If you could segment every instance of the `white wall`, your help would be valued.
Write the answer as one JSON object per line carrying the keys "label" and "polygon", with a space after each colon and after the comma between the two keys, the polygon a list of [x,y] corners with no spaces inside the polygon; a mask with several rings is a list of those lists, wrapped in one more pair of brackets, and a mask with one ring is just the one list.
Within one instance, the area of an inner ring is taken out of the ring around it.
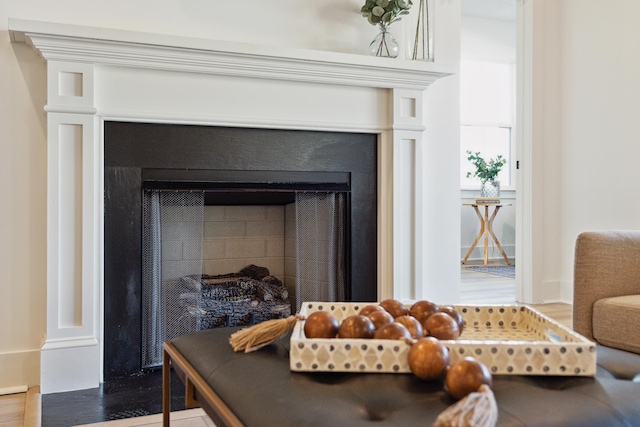
{"label": "white wall", "polygon": [[[461,57],[488,60],[516,63],[516,33],[515,22],[511,22],[466,16],[462,16],[461,25]],[[510,260],[515,258],[516,213],[515,206],[516,200],[515,187],[505,188],[504,185],[501,189],[501,199],[504,204],[511,205],[501,208],[493,224],[493,230]],[[475,212],[472,207],[461,206],[466,203],[473,203],[478,195],[480,186],[479,181],[476,188],[463,188],[460,194],[461,242],[460,247],[460,259],[464,258],[475,239],[480,229],[480,223]],[[501,253],[493,241],[489,238],[489,259],[503,260]],[[482,239],[472,253],[468,261],[480,261],[484,255]]]}
{"label": "white wall", "polygon": [[[531,212],[531,233],[522,239],[524,244],[531,246],[531,294],[525,299],[529,302],[538,303],[559,301],[570,302],[570,283],[563,284],[560,278],[561,254],[560,245],[562,229],[564,225],[560,219],[562,204],[560,177],[563,159],[559,156],[563,142],[561,136],[562,120],[562,101],[559,93],[562,85],[561,72],[561,41],[560,30],[563,24],[560,9],[561,3],[554,0],[536,0],[531,3],[532,50],[531,117],[531,145],[529,151],[522,153],[521,174],[531,174],[530,187],[530,205],[524,207]],[[524,196],[521,192],[520,203],[524,205]],[[523,181],[522,176],[518,176],[519,182]]]}
{"label": "white wall", "polygon": [[[6,327],[0,328],[0,390],[19,385],[36,385],[39,381],[39,350],[45,335],[46,246],[46,117],[43,109],[46,104],[46,64],[25,44],[10,44],[7,28],[7,18],[37,20],[252,43],[365,54],[376,30],[358,13],[363,2],[356,0],[326,0],[322,2],[302,2],[298,0],[283,0],[276,5],[258,0],[231,3],[217,0],[194,0],[187,2],[141,0],[134,3],[122,0],[106,2],[71,0],[28,0],[20,2],[0,0],[0,127],[3,131],[0,141],[0,189],[3,195],[0,213],[0,324]],[[459,283],[459,222],[450,220],[457,217],[459,199],[450,195],[457,192],[457,169],[447,166],[457,162],[458,141],[457,118],[458,98],[457,77],[449,77],[434,84],[427,95],[428,102],[443,106],[426,112],[430,124],[429,135],[437,138],[425,148],[425,180],[435,177],[435,181],[425,183],[423,190],[439,198],[438,209],[424,209],[425,227],[422,231],[430,249],[422,253],[426,268],[434,271],[434,280],[425,288],[442,290],[446,300],[456,302]],[[437,61],[457,65],[459,56],[459,0],[436,0],[437,25],[435,37]],[[404,30],[400,22],[392,32],[402,41]],[[440,183],[444,176],[447,184]]]}
{"label": "white wall", "polygon": [[461,25],[461,56],[468,57],[501,61],[516,61],[516,33],[515,22],[481,18],[466,16],[462,16]]}
{"label": "white wall", "polygon": [[[424,298],[444,302],[458,303],[460,299],[460,265],[459,248],[460,244],[459,203],[459,114],[459,78],[456,74],[440,80],[429,88],[426,95],[425,109],[427,128],[424,146],[420,155],[423,159],[423,167],[419,172],[422,176],[424,198],[425,202],[422,208],[422,236],[424,244],[423,263],[422,267],[425,276],[431,281],[425,284],[426,292],[422,295],[415,295],[416,299]],[[460,47],[460,0],[437,0],[435,6],[435,25],[434,50],[436,61],[453,64],[452,69],[459,70]]]}
{"label": "white wall", "polygon": [[581,231],[601,229],[640,229],[640,200],[634,188],[638,181],[638,160],[640,156],[640,128],[637,123],[640,115],[640,59],[638,44],[640,29],[638,22],[640,3],[636,0],[611,0],[602,8],[602,3],[594,0],[562,0],[560,7],[559,56],[560,80],[557,97],[560,108],[561,126],[558,156],[561,167],[558,176],[561,188],[559,219],[561,226],[559,247],[548,247],[544,250],[556,252],[561,259],[560,279],[565,283],[571,284],[573,276],[573,253],[576,237]]}
{"label": "white wall", "polygon": [[530,184],[531,203],[526,214],[532,217],[531,233],[524,237],[531,250],[532,301],[539,302],[559,300],[571,302],[573,294],[573,272],[575,240],[581,231],[603,229],[638,229],[640,225],[640,200],[634,196],[632,186],[637,180],[635,166],[640,150],[636,141],[640,132],[635,122],[640,112],[640,82],[637,78],[640,67],[636,43],[640,35],[637,19],[640,3],[633,0],[612,0],[604,8],[595,0],[535,0],[524,3],[531,11],[532,44],[531,129],[531,146],[524,163],[532,177]]}
{"label": "white wall", "polygon": [[525,207],[524,217],[531,217],[532,228],[522,239],[531,258],[530,270],[524,272],[532,286],[530,298],[534,302],[571,301],[573,294],[573,271],[575,238],[582,231],[600,229],[640,229],[640,201],[633,193],[633,185],[637,180],[636,164],[640,149],[637,141],[640,131],[635,122],[640,112],[640,58],[637,54],[637,41],[640,37],[640,27],[636,24],[640,3],[635,0],[613,0],[605,7],[595,0],[526,0],[522,3],[529,14],[524,22],[531,32],[531,63],[526,64],[531,75],[530,100],[530,128],[525,130],[532,143],[527,152],[519,153],[522,165],[529,169],[518,171],[519,179],[528,174],[526,185],[531,197],[531,203]]}

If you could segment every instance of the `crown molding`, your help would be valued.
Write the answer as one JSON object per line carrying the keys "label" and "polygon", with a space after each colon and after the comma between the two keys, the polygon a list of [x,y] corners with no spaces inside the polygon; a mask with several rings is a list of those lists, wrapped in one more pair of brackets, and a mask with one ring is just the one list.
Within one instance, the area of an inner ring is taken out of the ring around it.
{"label": "crown molding", "polygon": [[263,46],[223,41],[181,37],[176,36],[36,21],[9,19],[9,32],[12,42],[30,44],[46,61],[76,62],[114,66],[182,72],[282,80],[379,88],[424,90],[438,79],[451,74],[440,64],[425,62],[373,57],[361,55],[270,46]]}

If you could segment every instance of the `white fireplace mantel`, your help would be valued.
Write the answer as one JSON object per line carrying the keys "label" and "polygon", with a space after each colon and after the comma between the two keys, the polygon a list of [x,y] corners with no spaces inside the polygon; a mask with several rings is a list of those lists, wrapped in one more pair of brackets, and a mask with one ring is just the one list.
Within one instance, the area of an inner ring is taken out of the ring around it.
{"label": "white fireplace mantel", "polygon": [[12,42],[29,42],[47,61],[65,61],[182,72],[199,73],[266,79],[275,79],[380,88],[411,89],[424,90],[437,79],[447,74],[436,65],[415,61],[396,60],[324,51],[315,51],[282,47],[260,46],[223,41],[190,38],[90,27],[11,19],[9,25]]}
{"label": "white fireplace mantel", "polygon": [[422,253],[419,218],[423,208],[420,163],[424,132],[423,103],[428,102],[427,87],[450,73],[438,64],[339,53],[254,45],[43,22],[9,19],[9,31],[12,42],[30,44],[47,62],[47,120],[48,124],[47,185],[47,332],[41,355],[41,391],[47,393],[97,387],[102,379],[103,203],[103,144],[102,125],[105,120],[118,120],[375,133],[378,137],[378,297],[408,300],[421,297],[424,280],[419,260]]}

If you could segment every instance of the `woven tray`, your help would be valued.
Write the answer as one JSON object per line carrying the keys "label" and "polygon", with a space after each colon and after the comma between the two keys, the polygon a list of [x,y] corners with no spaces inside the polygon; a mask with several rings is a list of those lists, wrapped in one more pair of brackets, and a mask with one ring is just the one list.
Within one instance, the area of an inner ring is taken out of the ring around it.
{"label": "woven tray", "polygon": [[[520,305],[454,305],[466,321],[466,326],[459,340],[442,340],[449,350],[451,363],[469,355],[485,363],[494,375],[542,375],[565,376],[594,376],[596,369],[596,344],[528,306]],[[400,340],[352,339],[307,339],[303,330],[304,321],[298,321],[292,333],[290,351],[290,367],[291,371],[394,373],[410,373],[407,357],[410,344]],[[364,306],[372,303],[346,303],[304,302],[299,313],[305,316],[320,310],[331,311],[340,321],[350,315],[355,314]]]}

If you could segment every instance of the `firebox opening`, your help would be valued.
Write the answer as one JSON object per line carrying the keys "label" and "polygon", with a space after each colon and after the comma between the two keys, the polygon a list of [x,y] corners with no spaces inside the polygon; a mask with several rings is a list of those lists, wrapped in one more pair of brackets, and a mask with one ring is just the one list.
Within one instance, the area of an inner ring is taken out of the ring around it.
{"label": "firebox opening", "polygon": [[299,309],[303,300],[344,301],[348,299],[349,268],[346,256],[349,252],[348,173],[320,173],[323,182],[310,181],[315,174],[296,174],[296,183],[286,181],[280,172],[261,172],[260,176],[269,182],[241,182],[229,182],[215,179],[214,174],[226,179],[235,175],[229,171],[143,171],[143,193],[142,368],[152,368],[162,364],[162,343],[184,334],[210,328],[230,326],[245,326],[276,318],[286,318]]}

